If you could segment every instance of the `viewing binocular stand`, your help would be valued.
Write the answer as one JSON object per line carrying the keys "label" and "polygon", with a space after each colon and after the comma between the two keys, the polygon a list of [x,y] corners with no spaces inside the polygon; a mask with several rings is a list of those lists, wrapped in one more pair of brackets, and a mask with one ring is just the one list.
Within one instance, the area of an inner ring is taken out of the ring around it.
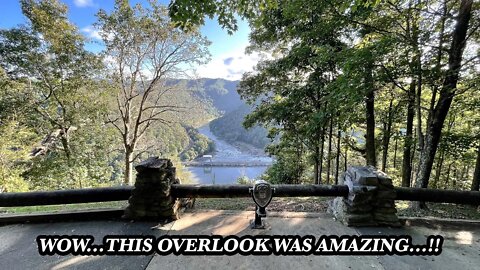
{"label": "viewing binocular stand", "polygon": [[249,189],[251,195],[256,205],[255,214],[255,219],[251,223],[251,229],[265,229],[265,224],[262,219],[262,217],[266,217],[267,213],[266,208],[272,200],[273,194],[275,190],[269,183],[263,180],[255,180],[253,187]]}

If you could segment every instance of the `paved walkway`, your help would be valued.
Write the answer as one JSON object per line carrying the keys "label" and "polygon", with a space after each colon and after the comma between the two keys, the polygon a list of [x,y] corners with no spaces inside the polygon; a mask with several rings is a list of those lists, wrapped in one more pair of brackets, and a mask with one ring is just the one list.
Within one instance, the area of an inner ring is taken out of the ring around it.
{"label": "paved walkway", "polygon": [[[161,226],[151,223],[127,223],[115,221],[38,224],[21,224],[0,227],[0,269],[7,269],[210,269],[325,269],[472,269],[477,269],[480,264],[480,228],[474,226],[460,227],[432,224],[428,227],[418,226],[393,229],[389,228],[348,228],[340,224],[327,214],[289,213],[270,215],[268,221],[270,228],[266,230],[251,230],[248,226],[253,212],[203,211],[184,214],[181,220]],[[39,256],[35,239],[38,234],[62,234],[79,235],[90,234],[95,236],[96,242],[100,241],[106,234],[139,234],[159,236],[165,234],[240,235],[255,234],[278,235],[332,235],[349,235],[376,234],[380,235],[403,234],[411,235],[415,244],[424,243],[427,235],[436,234],[444,235],[445,240],[442,254],[436,257],[432,256],[271,256],[263,257],[234,255],[234,256],[99,256]]]}

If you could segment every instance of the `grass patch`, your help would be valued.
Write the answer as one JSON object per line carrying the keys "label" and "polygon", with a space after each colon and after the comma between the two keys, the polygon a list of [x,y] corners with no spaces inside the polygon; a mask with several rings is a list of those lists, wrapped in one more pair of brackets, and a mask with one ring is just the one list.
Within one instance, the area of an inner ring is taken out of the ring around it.
{"label": "grass patch", "polygon": [[[280,212],[284,211],[315,212],[326,212],[328,205],[328,201],[332,198],[320,197],[294,197],[290,198],[286,197],[274,197],[268,207],[268,211],[275,211]],[[197,198],[195,204],[195,209],[226,210],[254,210],[255,204],[251,198]]]}
{"label": "grass patch", "polygon": [[197,198],[195,201],[195,209],[199,209],[222,210],[250,210],[253,206],[252,207],[253,201],[249,198]]}
{"label": "grass patch", "polygon": [[440,218],[463,219],[480,219],[480,212],[476,206],[465,205],[461,205],[442,203],[427,203],[428,209],[415,210],[410,208],[410,203],[406,201],[398,201],[396,204],[398,212],[398,216],[413,217],[435,217]]}

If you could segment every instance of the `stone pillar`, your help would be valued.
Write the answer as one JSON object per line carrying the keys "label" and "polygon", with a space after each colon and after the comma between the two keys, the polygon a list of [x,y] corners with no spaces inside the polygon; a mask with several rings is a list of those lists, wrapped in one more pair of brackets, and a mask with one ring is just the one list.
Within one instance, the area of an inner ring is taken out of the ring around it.
{"label": "stone pillar", "polygon": [[180,182],[176,177],[176,170],[172,163],[169,159],[161,159],[158,157],[152,157],[135,166],[137,172],[135,186],[129,199],[129,205],[125,210],[123,218],[135,220],[156,220],[169,221],[179,219],[180,200],[171,197],[170,192],[170,188],[172,184],[176,184]]}
{"label": "stone pillar", "polygon": [[396,194],[391,179],[384,173],[371,166],[366,167],[358,166],[353,166],[348,168],[344,174],[339,180],[339,185],[347,185],[349,188],[349,194],[347,198],[339,197],[335,199],[330,203],[329,212],[333,213],[336,218],[347,226],[392,226],[396,227],[401,225],[396,214],[395,200]]}

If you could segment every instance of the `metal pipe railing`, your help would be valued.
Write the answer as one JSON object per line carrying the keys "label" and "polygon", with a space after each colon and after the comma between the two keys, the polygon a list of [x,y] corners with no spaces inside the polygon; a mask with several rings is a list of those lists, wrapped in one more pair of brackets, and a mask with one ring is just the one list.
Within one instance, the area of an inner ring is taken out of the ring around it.
{"label": "metal pipe railing", "polygon": [[[0,193],[0,207],[27,206],[103,202],[128,200],[134,187],[130,186],[124,186],[120,187],[94,188],[70,190],[41,191],[18,193]],[[399,187],[395,187],[396,196],[395,200],[417,201],[480,205],[480,192],[476,191],[463,191]],[[218,198],[241,197],[250,197],[249,191],[250,185],[189,185],[175,184],[171,186],[171,196],[178,198],[188,197],[197,198]],[[335,197],[339,196],[343,197],[348,196],[349,190],[346,185],[272,185],[275,189],[274,197],[297,197],[318,196]]]}
{"label": "metal pipe railing", "polygon": [[445,190],[437,189],[415,188],[399,187],[395,187],[396,195],[396,200],[417,201],[431,202],[446,203],[465,204],[476,205],[480,205],[480,191],[467,191]]}
{"label": "metal pipe railing", "polygon": [[[249,189],[252,185],[190,185],[174,184],[171,188],[172,196],[179,198],[183,197],[206,198],[218,198],[241,197],[250,197]],[[271,185],[275,190],[273,197],[296,197],[319,196],[335,197],[340,196],[347,196],[349,191],[347,186],[343,185]]]}
{"label": "metal pipe railing", "polygon": [[101,202],[116,201],[128,200],[132,191],[134,188],[131,186],[123,186],[121,187],[91,188],[66,190],[46,191],[25,192],[19,193],[0,193],[0,207],[25,206],[45,205],[66,204]]}

